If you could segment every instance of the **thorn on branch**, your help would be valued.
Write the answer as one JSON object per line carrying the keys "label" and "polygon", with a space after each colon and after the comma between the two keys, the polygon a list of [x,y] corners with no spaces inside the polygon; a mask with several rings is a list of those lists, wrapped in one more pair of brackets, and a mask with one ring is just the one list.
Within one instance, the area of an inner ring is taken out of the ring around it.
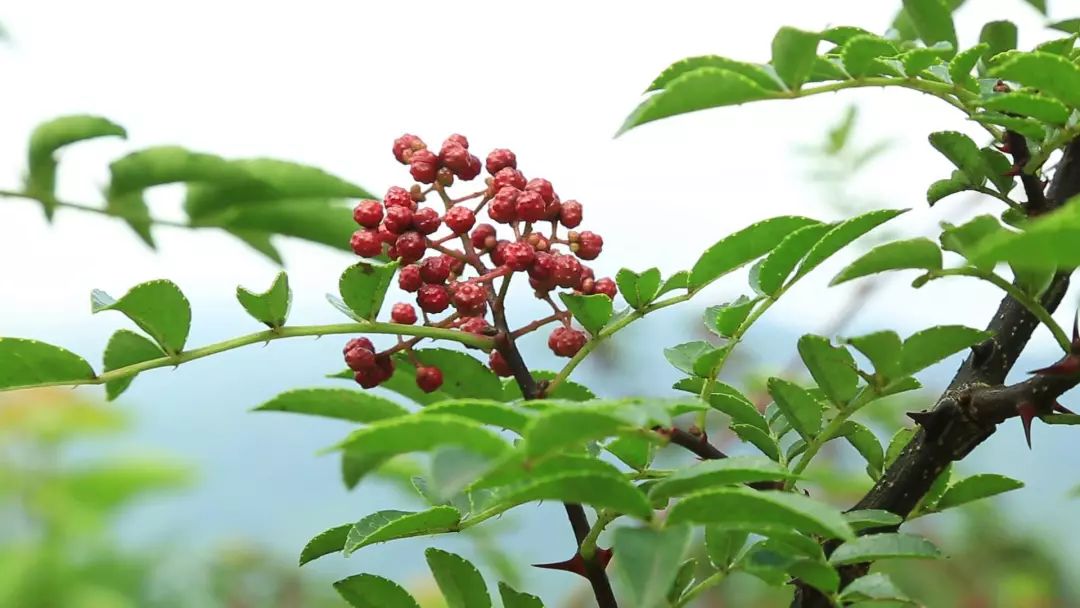
{"label": "thorn on branch", "polygon": [[[558,562],[536,564],[532,564],[534,567],[553,570],[560,570],[576,574],[587,579],[589,578],[586,561],[578,551],[570,559]],[[602,570],[606,568],[613,555],[613,550],[609,548],[605,549],[597,546],[594,556],[594,563],[599,566]]]}

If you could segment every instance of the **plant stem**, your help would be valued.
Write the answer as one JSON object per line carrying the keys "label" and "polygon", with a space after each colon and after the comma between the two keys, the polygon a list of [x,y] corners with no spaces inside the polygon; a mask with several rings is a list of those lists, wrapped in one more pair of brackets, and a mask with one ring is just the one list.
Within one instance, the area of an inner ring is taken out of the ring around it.
{"label": "plant stem", "polygon": [[85,204],[62,201],[54,199],[46,200],[39,196],[29,193],[16,191],[0,190],[0,197],[17,198],[35,201],[61,208],[65,208],[133,221],[143,222],[157,225],[192,229],[199,228],[209,228],[214,226],[197,226],[186,223],[154,218],[138,217],[115,210]]}
{"label": "plant stem", "polygon": [[581,543],[578,551],[585,560],[591,560],[595,553],[597,547],[596,543],[600,535],[606,527],[616,519],[621,516],[621,514],[605,509],[598,513],[597,518],[585,538]]}
{"label": "plant stem", "polygon": [[722,571],[717,571],[688,590],[673,606],[673,608],[680,608],[685,606],[702,593],[712,587],[720,583],[726,576],[726,572]]}
{"label": "plant stem", "polygon": [[382,334],[405,335],[453,341],[465,345],[487,350],[491,349],[494,342],[492,338],[449,329],[421,326],[412,326],[390,323],[368,322],[284,327],[249,334],[198,348],[137,363],[105,372],[92,379],[84,379],[53,381],[8,388],[0,388],[0,392],[19,389],[52,386],[98,385],[133,376],[141,372],[162,367],[173,367],[191,361],[256,343],[264,343],[287,338],[345,334]]}

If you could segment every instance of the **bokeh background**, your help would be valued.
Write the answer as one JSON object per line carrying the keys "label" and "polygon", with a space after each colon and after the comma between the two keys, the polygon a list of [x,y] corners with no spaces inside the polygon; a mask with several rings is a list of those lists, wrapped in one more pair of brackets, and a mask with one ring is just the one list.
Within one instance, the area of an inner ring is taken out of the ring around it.
{"label": "bokeh background", "polygon": [[[869,90],[704,112],[650,124],[614,140],[613,134],[651,79],[675,59],[710,52],[753,61],[767,61],[772,34],[783,24],[814,30],[841,23],[883,32],[899,2],[759,0],[755,2],[405,2],[189,2],[17,0],[0,7],[9,40],[0,44],[0,189],[19,186],[29,132],[41,121],[68,113],[103,114],[128,128],[129,140],[83,143],[63,155],[60,198],[96,204],[111,159],[145,145],[174,144],[227,156],[272,156],[317,165],[377,192],[408,178],[389,153],[391,139],[408,130],[436,142],[452,132],[466,133],[476,148],[512,147],[527,174],[551,178],[559,192],[584,202],[588,226],[606,236],[598,274],[657,266],[666,274],[687,267],[719,237],[763,217],[791,212],[835,220],[856,209],[912,207],[891,229],[894,237],[930,234],[939,223],[997,211],[993,201],[959,195],[927,209],[924,188],[951,168],[925,141],[931,130],[958,130],[983,137],[948,106],[914,92]],[[520,567],[570,555],[572,538],[558,505],[525,506],[494,522],[485,537],[403,541],[295,568],[299,548],[314,534],[379,509],[419,506],[393,479],[367,481],[351,493],[342,488],[335,459],[314,454],[349,430],[337,422],[247,411],[282,390],[333,383],[323,377],[340,369],[340,339],[299,339],[252,347],[141,376],[114,406],[104,406],[99,390],[12,393],[0,405],[0,607],[258,606],[339,606],[327,582],[362,570],[391,576],[417,590],[430,589],[421,549],[431,543],[461,552],[535,593],[573,606],[582,585],[564,575]],[[0,335],[37,338],[73,349],[95,363],[122,317],[88,314],[91,288],[120,293],[140,281],[168,277],[193,301],[192,345],[257,330],[232,297],[237,284],[263,289],[279,268],[222,233],[161,228],[152,252],[117,220],[62,209],[50,226],[33,203],[0,198]],[[985,504],[916,523],[953,557],[935,564],[891,566],[911,594],[932,606],[1077,606],[1080,545],[1077,452],[1070,427],[1036,426],[1034,451],[1026,449],[1018,422],[1011,421],[958,467],[961,472],[996,472],[1024,479],[1028,487]],[[935,282],[915,292],[901,278],[826,290],[831,274],[851,258],[838,257],[782,300],[751,333],[735,376],[803,371],[790,365],[799,334],[835,330],[846,336],[889,327],[905,334],[940,322],[984,325],[1001,298],[991,288],[961,279]],[[731,276],[691,305],[663,311],[630,329],[580,369],[576,378],[604,395],[666,395],[675,377],[660,349],[700,336],[700,309],[748,292],[743,276]],[[295,293],[292,322],[321,323],[340,318],[323,298],[352,256],[317,245],[287,240],[281,246]],[[1039,13],[1020,0],[969,0],[956,14],[961,43],[973,44],[984,21],[1005,18],[1020,25],[1022,49],[1052,37]],[[780,605],[749,577],[735,577],[701,605]],[[874,412],[884,439],[902,422],[898,412],[928,405],[933,393]],[[149,194],[155,216],[179,219],[181,190],[165,186]],[[1039,330],[1016,374],[1053,357],[1052,339]],[[942,386],[957,363],[953,359],[924,372],[927,389]],[[841,479],[829,485],[844,506],[866,487]],[[556,366],[539,337],[525,354],[537,367]],[[858,470],[850,453],[835,449],[836,470]],[[539,310],[524,296],[514,308],[523,321]],[[1051,0],[1051,15],[1061,19],[1078,6]],[[1065,324],[1078,299],[1073,292],[1057,317]],[[847,139],[836,135],[843,124],[854,124]]]}

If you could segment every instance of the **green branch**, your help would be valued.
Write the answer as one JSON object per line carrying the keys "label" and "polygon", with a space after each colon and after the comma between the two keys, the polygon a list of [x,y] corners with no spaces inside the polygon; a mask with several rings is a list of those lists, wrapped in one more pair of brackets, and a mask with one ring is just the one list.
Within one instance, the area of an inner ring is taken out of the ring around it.
{"label": "green branch", "polygon": [[193,229],[214,226],[197,226],[186,223],[149,217],[144,217],[92,205],[62,201],[54,198],[47,200],[40,196],[24,192],[4,190],[0,190],[0,197],[25,199],[38,202],[44,205],[51,205],[55,207],[72,209],[120,219],[157,225]]}

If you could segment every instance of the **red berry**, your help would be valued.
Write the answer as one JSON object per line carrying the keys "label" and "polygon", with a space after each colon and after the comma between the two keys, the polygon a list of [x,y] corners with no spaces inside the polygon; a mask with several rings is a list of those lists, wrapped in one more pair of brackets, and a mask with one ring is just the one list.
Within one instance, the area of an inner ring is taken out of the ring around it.
{"label": "red berry", "polygon": [[505,264],[505,249],[511,243],[506,240],[498,240],[490,252],[489,256],[493,264],[497,266],[501,266]]}
{"label": "red berry", "polygon": [[530,286],[539,294],[546,294],[556,287],[556,285],[553,278],[541,279],[530,277],[529,282]]}
{"label": "red berry", "polygon": [[486,168],[489,174],[494,175],[504,168],[516,168],[517,165],[516,156],[510,149],[493,149],[486,158]]}
{"label": "red berry", "polygon": [[498,351],[492,350],[489,356],[489,365],[496,375],[503,377],[509,377],[513,375],[513,373],[505,359]]}
{"label": "red berry", "polygon": [[373,351],[365,348],[353,348],[345,353],[344,358],[347,365],[352,371],[356,372],[374,368],[376,364],[376,357]]}
{"label": "red berry", "polygon": [[394,323],[409,325],[416,323],[417,319],[417,314],[413,306],[407,303],[397,303],[393,305],[391,312],[391,318]]}
{"label": "red berry", "polygon": [[418,387],[426,393],[430,393],[438,389],[443,384],[443,375],[441,371],[438,367],[430,366],[418,366],[416,370],[416,383]]}
{"label": "red berry", "polygon": [[452,275],[459,275],[464,271],[466,262],[465,260],[450,254],[445,253],[441,256],[444,258],[450,263]]}
{"label": "red berry", "polygon": [[562,225],[568,228],[574,228],[580,225],[583,216],[582,211],[582,206],[577,200],[567,200],[561,204],[561,208],[559,216],[559,220]]}
{"label": "red berry", "polygon": [[388,379],[393,375],[394,369],[394,364],[392,359],[387,355],[376,355],[376,367],[379,371],[379,381],[380,383]]}
{"label": "red berry", "polygon": [[482,223],[477,225],[470,235],[470,240],[473,247],[481,252],[485,252],[494,247],[496,242],[495,238],[496,232],[495,228],[491,225],[486,223]]}
{"label": "red berry", "polygon": [[561,212],[562,204],[556,195],[555,200],[554,200],[547,204],[545,216],[546,221],[558,222]]}
{"label": "red berry", "polygon": [[463,169],[456,171],[456,175],[463,180],[468,181],[477,177],[480,173],[483,166],[479,158],[470,154],[468,157],[466,166]]}
{"label": "red berry", "polygon": [[566,255],[557,255],[555,261],[554,266],[554,270],[552,278],[558,286],[565,288],[572,288],[577,286],[580,280],[582,269],[580,262],[572,256]]}
{"label": "red berry", "polygon": [[426,148],[426,144],[417,136],[412,134],[405,134],[394,140],[392,150],[396,159],[403,164],[409,164],[413,152]]}
{"label": "red berry", "polygon": [[617,292],[617,287],[615,282],[610,278],[605,277],[594,281],[594,289],[595,293],[600,293],[606,295],[613,300]]}
{"label": "red berry", "polygon": [[411,210],[416,209],[416,203],[409,191],[399,187],[393,186],[388,189],[387,193],[384,197],[384,205],[388,208],[396,206],[401,206]]}
{"label": "red berry", "polygon": [[469,143],[466,137],[460,134],[451,134],[443,143],[443,147],[453,144],[461,147],[467,149],[469,148]]}
{"label": "red berry", "polygon": [[516,199],[515,209],[517,218],[530,222],[535,222],[543,220],[546,216],[546,204],[539,193],[532,191],[520,192]]}
{"label": "red berry", "polygon": [[487,299],[487,290],[478,283],[470,281],[454,284],[452,288],[452,303],[459,313],[465,316],[478,316],[486,309]]}
{"label": "red berry", "polygon": [[495,196],[488,204],[488,213],[490,218],[495,221],[501,223],[510,223],[516,220],[516,204],[520,191],[515,188],[509,187],[504,187],[499,190]]}
{"label": "red berry", "polygon": [[560,326],[551,333],[548,340],[548,346],[556,355],[564,357],[572,357],[578,353],[587,341],[587,337],[583,332],[566,327]]}
{"label": "red berry", "polygon": [[528,273],[530,277],[539,281],[546,281],[550,279],[554,276],[556,267],[556,257],[550,253],[542,252],[536,252],[534,262],[528,269]]}
{"label": "red berry", "polygon": [[422,258],[426,250],[426,245],[425,238],[418,233],[413,231],[408,231],[399,236],[395,243],[395,247],[397,255],[403,263],[407,264],[415,262]]}
{"label": "red berry", "polygon": [[450,303],[450,296],[446,287],[442,285],[430,284],[426,284],[419,289],[417,295],[417,302],[422,310],[430,314],[438,313],[447,309]]}
{"label": "red berry", "polygon": [[468,167],[469,152],[465,147],[455,143],[447,141],[441,149],[438,157],[441,164],[452,171],[456,174]]}
{"label": "red berry", "polygon": [[526,180],[522,173],[514,168],[507,167],[498,171],[493,178],[493,184],[495,191],[508,186],[521,190],[526,186]]}
{"label": "red berry", "polygon": [[519,241],[508,244],[504,249],[502,255],[505,265],[515,271],[523,271],[529,269],[533,264],[536,258],[536,254],[533,248],[526,242]]}
{"label": "red berry", "polygon": [[442,284],[446,282],[451,273],[452,267],[452,263],[451,259],[445,256],[439,256],[437,257],[430,257],[423,260],[420,265],[419,275],[425,283]]}
{"label": "red berry", "polygon": [[355,254],[362,257],[375,257],[382,253],[382,249],[383,243],[376,230],[368,229],[363,229],[355,231],[350,240],[351,247]]}
{"label": "red berry", "polygon": [[463,322],[459,325],[459,329],[464,332],[479,335],[486,335],[490,326],[485,318],[477,316],[471,316],[465,318]]}
{"label": "red berry", "polygon": [[413,215],[412,222],[416,230],[423,234],[428,235],[434,233],[439,229],[442,220],[437,212],[433,209],[429,207],[419,208]]}
{"label": "red berry", "polygon": [[413,225],[414,214],[409,208],[401,206],[394,206],[387,208],[384,224],[388,231],[399,235],[411,229]]}
{"label": "red berry", "polygon": [[583,279],[579,282],[578,291],[585,295],[591,295],[595,293],[595,282],[593,278],[581,278]]}
{"label": "red berry", "polygon": [[377,366],[373,366],[362,370],[354,372],[354,380],[365,389],[369,389],[377,387],[382,382],[382,372]]}
{"label": "red berry", "polygon": [[351,350],[359,348],[372,352],[374,352],[374,346],[370,339],[363,337],[350,339],[343,349],[343,354],[347,354]]}
{"label": "red berry", "polygon": [[586,260],[592,260],[598,257],[602,251],[603,241],[602,236],[590,231],[582,231],[578,236],[577,243],[572,243],[571,248],[579,258]]}
{"label": "red berry", "polygon": [[475,223],[475,215],[473,211],[467,207],[463,206],[455,206],[447,211],[443,220],[447,227],[456,235],[460,235],[466,233]]}
{"label": "red berry", "polygon": [[407,292],[416,292],[422,286],[423,282],[421,268],[414,264],[401,267],[398,273],[398,284],[401,289]]}
{"label": "red berry", "polygon": [[393,245],[396,241],[399,235],[399,234],[391,231],[384,225],[381,223],[377,230],[378,236],[381,241],[389,245]]}
{"label": "red berry", "polygon": [[527,191],[535,192],[541,196],[545,204],[553,202],[555,199],[555,195],[552,184],[548,180],[541,178],[535,178],[530,180],[529,180],[524,189]]}
{"label": "red berry", "polygon": [[353,217],[356,223],[367,228],[377,228],[383,217],[383,207],[380,202],[373,200],[363,200],[354,208]]}
{"label": "red berry", "polygon": [[417,182],[429,184],[435,182],[439,168],[438,157],[429,151],[425,149],[413,152],[410,162],[410,174]]}

